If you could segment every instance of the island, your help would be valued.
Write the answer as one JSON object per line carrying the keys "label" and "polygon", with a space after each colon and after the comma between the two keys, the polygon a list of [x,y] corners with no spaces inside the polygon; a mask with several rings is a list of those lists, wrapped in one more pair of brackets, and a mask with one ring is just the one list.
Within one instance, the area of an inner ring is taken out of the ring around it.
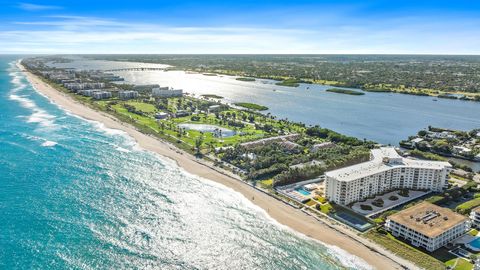
{"label": "island", "polygon": [[268,107],[261,105],[259,105],[254,103],[240,102],[236,102],[238,103],[234,103],[234,105],[245,108],[252,110],[261,111],[268,110]]}
{"label": "island", "polygon": [[297,87],[301,84],[299,83],[312,83],[309,81],[299,79],[295,79],[289,78],[284,80],[283,80],[279,82],[275,83],[275,85],[282,86],[293,87]]}
{"label": "island", "polygon": [[[463,56],[397,55],[314,55],[307,57],[300,55],[267,55],[260,58],[250,55],[235,56],[223,55],[210,55],[207,60],[203,55],[191,56],[179,56],[174,58],[160,55],[138,55],[130,57],[126,61],[168,64],[184,70],[199,72],[214,72],[234,76],[241,76],[275,80],[280,81],[277,85],[284,86],[297,87],[299,83],[314,83],[336,87],[342,87],[360,89],[371,92],[389,92],[403,94],[434,96],[449,94],[459,95],[459,99],[470,101],[480,101],[480,78],[476,76],[464,75],[480,68],[480,56],[469,56],[468,59]],[[94,59],[121,61],[124,57],[97,55]]]}
{"label": "island", "polygon": [[223,99],[224,97],[214,94],[203,94],[200,96],[206,98],[219,99]]}
{"label": "island", "polygon": [[249,82],[256,81],[256,80],[255,78],[247,77],[239,77],[237,78],[236,79],[236,80],[241,81]]}
{"label": "island", "polygon": [[344,94],[351,95],[364,95],[365,93],[352,90],[343,89],[337,88],[331,88],[326,90],[326,91],[329,92]]}

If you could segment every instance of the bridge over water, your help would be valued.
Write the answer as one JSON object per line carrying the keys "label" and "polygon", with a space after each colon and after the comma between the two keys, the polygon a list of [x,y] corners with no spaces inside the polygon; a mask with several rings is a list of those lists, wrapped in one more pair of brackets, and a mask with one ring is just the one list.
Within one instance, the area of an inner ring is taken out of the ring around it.
{"label": "bridge over water", "polygon": [[114,69],[102,70],[105,72],[110,72],[127,71],[155,71],[164,70],[167,68],[162,68],[144,67],[138,67],[134,68],[124,68]]}

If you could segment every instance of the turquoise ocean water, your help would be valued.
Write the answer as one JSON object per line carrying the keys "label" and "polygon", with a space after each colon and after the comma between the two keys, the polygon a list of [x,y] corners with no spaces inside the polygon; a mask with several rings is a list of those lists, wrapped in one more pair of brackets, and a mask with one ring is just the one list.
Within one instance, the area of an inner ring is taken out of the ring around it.
{"label": "turquoise ocean water", "polygon": [[99,123],[84,120],[66,112],[35,91],[15,66],[16,57],[0,55],[0,269],[354,269],[369,268],[361,260],[334,247],[328,247],[295,233],[272,220],[261,210],[230,189],[185,173],[171,161],[138,148],[131,138],[119,131],[105,128]]}

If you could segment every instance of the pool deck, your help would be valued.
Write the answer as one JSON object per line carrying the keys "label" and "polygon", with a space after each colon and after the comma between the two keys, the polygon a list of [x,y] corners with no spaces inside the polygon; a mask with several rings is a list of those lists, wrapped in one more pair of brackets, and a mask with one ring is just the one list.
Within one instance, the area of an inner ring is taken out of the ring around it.
{"label": "pool deck", "polygon": [[[381,213],[398,206],[404,204],[421,197],[431,192],[428,192],[409,190],[409,196],[405,197],[398,195],[398,191],[393,191],[376,197],[372,199],[368,199],[362,202],[356,202],[351,208],[356,212],[367,217],[370,217]],[[384,202],[383,207],[377,207],[372,204],[372,202],[380,197]],[[373,210],[362,210],[360,206],[362,204],[371,206]],[[398,196],[398,200],[393,201],[388,198],[393,195]]]}
{"label": "pool deck", "polygon": [[462,244],[469,249],[470,249],[476,252],[480,252],[480,247],[476,247],[471,245],[470,243],[475,240],[477,239],[480,239],[480,236],[473,236],[469,234],[467,234],[454,241],[455,244]]}

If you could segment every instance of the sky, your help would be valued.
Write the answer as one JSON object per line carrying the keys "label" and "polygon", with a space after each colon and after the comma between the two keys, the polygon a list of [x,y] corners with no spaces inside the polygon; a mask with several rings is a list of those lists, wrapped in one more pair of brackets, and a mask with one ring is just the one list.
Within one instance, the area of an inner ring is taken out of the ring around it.
{"label": "sky", "polygon": [[120,1],[85,0],[81,1],[31,1],[21,2],[0,0],[0,54],[91,54],[95,53],[162,54],[480,54],[480,1],[441,1],[418,0],[390,1],[309,1],[305,0],[287,1],[258,0],[254,1],[207,1],[144,1],[140,0]]}

